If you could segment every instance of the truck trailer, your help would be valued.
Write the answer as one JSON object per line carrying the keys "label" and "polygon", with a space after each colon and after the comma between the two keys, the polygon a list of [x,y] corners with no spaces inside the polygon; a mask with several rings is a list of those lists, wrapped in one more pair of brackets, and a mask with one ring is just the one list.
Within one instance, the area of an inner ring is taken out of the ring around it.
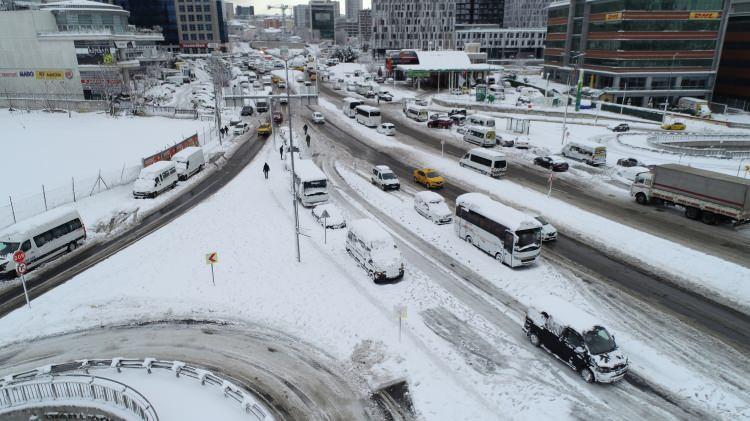
{"label": "truck trailer", "polygon": [[678,101],[678,108],[688,111],[692,115],[703,118],[711,118],[711,111],[707,100],[698,98],[688,97],[681,97]]}
{"label": "truck trailer", "polygon": [[750,180],[734,176],[677,164],[666,164],[653,167],[650,171],[637,174],[630,190],[630,195],[640,204],[650,204],[674,206],[678,205],[684,208],[685,216],[691,219],[700,220],[707,224],[716,224],[722,221],[729,221],[736,226],[750,222]]}

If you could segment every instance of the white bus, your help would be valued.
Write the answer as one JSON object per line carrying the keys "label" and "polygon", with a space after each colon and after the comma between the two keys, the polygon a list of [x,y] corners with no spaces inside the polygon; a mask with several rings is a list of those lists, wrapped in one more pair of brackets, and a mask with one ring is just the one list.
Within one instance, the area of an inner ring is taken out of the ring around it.
{"label": "white bus", "polygon": [[589,165],[597,166],[606,164],[606,146],[593,142],[592,141],[571,141],[562,148],[562,154],[563,156],[583,161]]}
{"label": "white bus", "polygon": [[27,268],[31,269],[66,253],[74,251],[86,238],[86,231],[79,214],[76,210],[67,208],[57,208],[10,226],[0,233],[0,278],[15,277],[16,264],[13,260],[13,254],[19,250],[24,252],[26,256],[25,261]]}
{"label": "white bus", "polygon": [[312,160],[303,159],[299,160],[295,159],[294,166],[294,181],[296,185],[297,193],[297,197],[302,205],[307,207],[328,201],[327,178],[324,172],[318,168]]}
{"label": "white bus", "polygon": [[467,117],[467,123],[473,125],[478,126],[491,127],[495,128],[495,119],[496,118],[478,114],[474,114],[476,115],[471,115]]}
{"label": "white bus", "polygon": [[466,193],[456,198],[456,210],[454,222],[456,234],[462,239],[479,248],[510,267],[524,266],[534,264],[540,254],[542,242],[541,237],[542,224],[534,218],[496,201],[480,193]]}
{"label": "white bus", "polygon": [[360,105],[355,108],[356,114],[356,121],[368,127],[376,127],[380,125],[381,121],[381,113],[379,109],[375,107],[364,105]]}
{"label": "white bus", "polygon": [[493,127],[473,126],[467,127],[463,137],[464,141],[484,147],[492,147],[496,145],[496,135]]}
{"label": "white bus", "polygon": [[406,106],[404,111],[407,117],[419,122],[427,122],[429,115],[429,111],[426,107],[420,106],[414,104],[410,104]]}
{"label": "white bus", "polygon": [[344,114],[351,118],[354,118],[356,114],[356,107],[363,104],[361,100],[349,97],[343,99],[343,103],[342,110]]}

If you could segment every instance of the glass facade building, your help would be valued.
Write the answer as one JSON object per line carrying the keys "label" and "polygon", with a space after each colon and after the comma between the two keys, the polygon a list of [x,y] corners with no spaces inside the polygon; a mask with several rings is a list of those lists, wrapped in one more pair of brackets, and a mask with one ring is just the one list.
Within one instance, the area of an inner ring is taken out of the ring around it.
{"label": "glass facade building", "polygon": [[750,111],[750,0],[735,0],[732,4],[725,37],[722,52],[714,95],[714,101],[722,103],[732,107]]}

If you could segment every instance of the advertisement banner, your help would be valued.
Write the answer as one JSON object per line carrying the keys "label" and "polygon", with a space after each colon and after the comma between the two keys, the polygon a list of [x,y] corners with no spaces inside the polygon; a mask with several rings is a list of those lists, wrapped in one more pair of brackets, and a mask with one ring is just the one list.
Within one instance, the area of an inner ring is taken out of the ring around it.
{"label": "advertisement banner", "polygon": [[62,70],[43,70],[41,71],[36,71],[35,74],[36,79],[41,80],[63,80],[65,76],[65,72]]}
{"label": "advertisement banner", "polygon": [[691,20],[711,20],[720,19],[722,13],[718,12],[691,12],[689,16],[690,21]]}
{"label": "advertisement banner", "polygon": [[613,13],[607,13],[605,16],[605,21],[609,22],[610,21],[618,21],[622,20],[622,12],[615,12]]}
{"label": "advertisement banner", "polygon": [[576,112],[580,111],[581,98],[582,94],[582,90],[584,78],[584,73],[583,69],[580,69],[579,73],[579,77],[578,79],[576,96],[575,109]]}
{"label": "advertisement banner", "polygon": [[161,161],[167,161],[171,159],[175,154],[184,149],[192,146],[199,147],[198,134],[196,133],[173,146],[166,149],[158,153],[148,157],[142,159],[143,166],[146,167],[156,162]]}

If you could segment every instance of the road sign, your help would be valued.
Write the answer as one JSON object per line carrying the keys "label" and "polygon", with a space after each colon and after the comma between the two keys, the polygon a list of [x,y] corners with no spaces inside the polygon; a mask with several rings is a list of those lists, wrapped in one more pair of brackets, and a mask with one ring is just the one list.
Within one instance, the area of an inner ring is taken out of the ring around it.
{"label": "road sign", "polygon": [[324,236],[324,244],[327,244],[327,219],[331,217],[327,210],[324,210],[322,214],[321,215],[322,220],[323,218]]}
{"label": "road sign", "polygon": [[24,252],[20,250],[17,250],[13,255],[13,259],[15,263],[21,263],[25,262],[25,259],[26,257]]}
{"label": "road sign", "polygon": [[206,264],[211,265],[217,264],[219,262],[218,257],[218,253],[216,252],[211,252],[206,255]]}
{"label": "road sign", "polygon": [[26,272],[27,274],[27,265],[24,263],[18,263],[16,269],[16,273],[17,271],[18,275],[24,275]]}

